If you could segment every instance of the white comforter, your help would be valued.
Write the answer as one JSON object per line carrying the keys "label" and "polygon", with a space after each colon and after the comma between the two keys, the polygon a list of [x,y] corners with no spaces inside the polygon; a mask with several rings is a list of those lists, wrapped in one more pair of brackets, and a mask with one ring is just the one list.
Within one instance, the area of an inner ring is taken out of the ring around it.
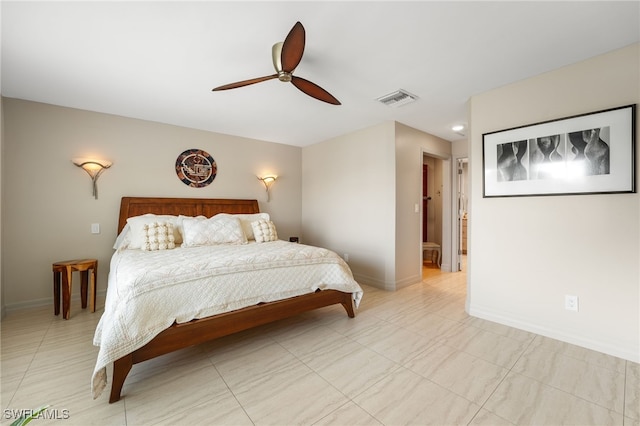
{"label": "white comforter", "polygon": [[315,247],[281,241],[274,242],[196,247],[157,251],[127,250],[117,251],[112,257],[109,275],[105,311],[99,322],[94,338],[94,344],[100,348],[92,379],[92,393],[95,400],[106,386],[106,365],[143,346],[175,322],[181,323],[257,304],[314,292],[318,289],[333,289],[352,293],[357,307],[362,296],[362,289],[353,279],[352,273],[344,261],[332,251]]}

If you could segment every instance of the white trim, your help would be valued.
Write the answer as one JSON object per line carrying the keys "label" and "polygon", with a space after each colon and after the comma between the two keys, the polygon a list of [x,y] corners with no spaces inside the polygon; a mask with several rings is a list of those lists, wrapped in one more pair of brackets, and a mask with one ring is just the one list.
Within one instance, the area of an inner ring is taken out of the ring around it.
{"label": "white trim", "polygon": [[539,323],[529,321],[525,318],[516,318],[508,313],[501,312],[475,305],[469,306],[469,314],[473,316],[540,335],[610,355],[631,361],[636,363],[640,363],[640,349],[625,348],[623,343],[619,342],[606,342],[593,340],[585,336],[581,336],[567,333],[549,326],[540,326]]}
{"label": "white trim", "polygon": [[389,282],[377,279],[373,277],[361,274],[353,273],[355,281],[362,284],[367,285],[384,290],[391,291],[395,291],[395,282]]}
{"label": "white trim", "polygon": [[[27,309],[45,306],[51,306],[53,316],[53,296],[48,298],[34,299],[25,301],[3,306],[6,312],[6,314],[22,310]],[[104,298],[106,294],[106,290],[98,290],[96,294],[97,299]],[[79,293],[71,296],[71,301],[79,301],[81,297]],[[89,298],[89,293],[87,295]]]}
{"label": "white trim", "polygon": [[422,270],[420,270],[420,274],[412,276],[399,281],[396,281],[395,286],[395,290],[397,290],[414,284],[419,283],[422,281]]}

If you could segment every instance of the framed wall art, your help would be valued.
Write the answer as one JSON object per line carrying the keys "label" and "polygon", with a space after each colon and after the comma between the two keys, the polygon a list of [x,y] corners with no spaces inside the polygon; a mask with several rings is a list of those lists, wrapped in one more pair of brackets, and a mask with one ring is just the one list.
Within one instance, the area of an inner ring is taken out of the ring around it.
{"label": "framed wall art", "polygon": [[181,153],[177,158],[175,164],[175,170],[178,178],[186,185],[196,188],[202,188],[212,183],[216,176],[217,172],[217,164],[211,155],[205,151],[200,149],[188,149]]}
{"label": "framed wall art", "polygon": [[567,195],[606,193],[636,193],[635,176],[635,126],[636,104],[483,134],[483,197]]}

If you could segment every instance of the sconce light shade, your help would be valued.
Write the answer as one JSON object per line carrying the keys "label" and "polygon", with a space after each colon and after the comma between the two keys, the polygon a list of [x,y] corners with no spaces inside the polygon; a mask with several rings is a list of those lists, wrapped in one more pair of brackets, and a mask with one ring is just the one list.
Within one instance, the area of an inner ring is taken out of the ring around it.
{"label": "sconce light shade", "polygon": [[100,160],[84,158],[75,158],[71,160],[75,165],[81,168],[87,172],[91,178],[92,182],[92,189],[94,198],[97,199],[98,198],[97,187],[97,180],[103,171],[111,166],[112,162],[105,160]]}
{"label": "sconce light shade", "polygon": [[270,195],[269,191],[271,186],[275,181],[278,177],[275,175],[271,175],[267,176],[263,176],[263,177],[258,176],[258,179],[264,184],[267,194],[267,202],[271,201],[270,200]]}

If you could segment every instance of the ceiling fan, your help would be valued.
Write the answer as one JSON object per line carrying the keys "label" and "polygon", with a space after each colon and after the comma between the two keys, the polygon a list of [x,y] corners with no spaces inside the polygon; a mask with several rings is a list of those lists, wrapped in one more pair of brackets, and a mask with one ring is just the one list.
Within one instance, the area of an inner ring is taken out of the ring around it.
{"label": "ceiling fan", "polygon": [[277,73],[272,75],[246,80],[228,84],[214,88],[212,91],[219,91],[237,88],[273,79],[277,78],[283,82],[290,82],[296,87],[304,93],[319,100],[335,105],[342,105],[339,101],[328,92],[317,85],[305,79],[292,75],[294,70],[300,62],[304,51],[305,43],[305,29],[301,23],[297,22],[290,31],[284,42],[280,42],[273,45],[272,50],[272,54],[273,64]]}

